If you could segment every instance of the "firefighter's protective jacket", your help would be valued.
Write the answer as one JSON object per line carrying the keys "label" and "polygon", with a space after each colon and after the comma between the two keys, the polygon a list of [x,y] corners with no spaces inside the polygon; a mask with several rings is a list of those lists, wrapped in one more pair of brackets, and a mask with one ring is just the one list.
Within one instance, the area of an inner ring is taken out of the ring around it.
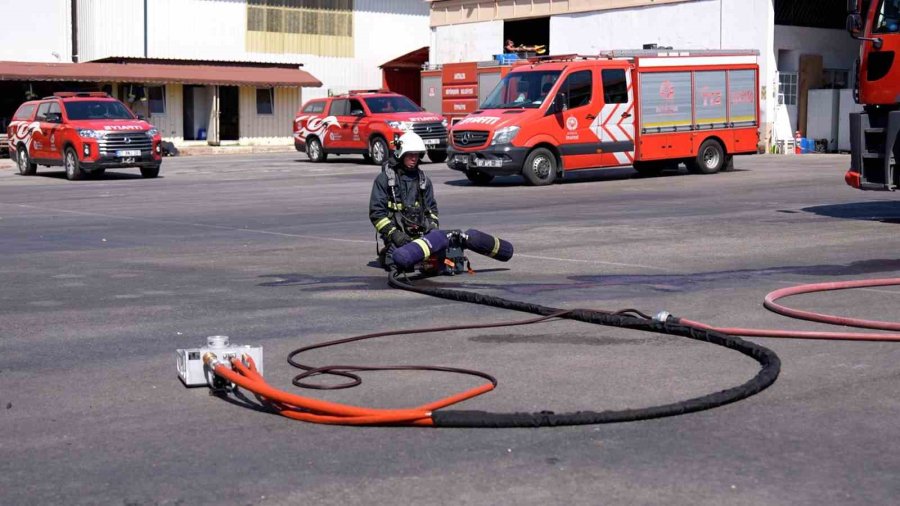
{"label": "firefighter's protective jacket", "polygon": [[[387,244],[392,233],[399,229],[414,238],[423,234],[425,230],[438,225],[438,210],[434,195],[432,183],[419,167],[414,171],[408,171],[398,162],[393,164],[389,161],[384,164],[382,171],[374,181],[369,206],[369,217],[376,230]],[[410,223],[419,222],[420,231],[410,230]]]}

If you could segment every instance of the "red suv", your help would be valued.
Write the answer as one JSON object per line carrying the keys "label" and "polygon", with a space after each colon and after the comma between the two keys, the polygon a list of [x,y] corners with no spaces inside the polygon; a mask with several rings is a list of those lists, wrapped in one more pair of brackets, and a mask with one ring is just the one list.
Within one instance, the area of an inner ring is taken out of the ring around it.
{"label": "red suv", "polygon": [[10,157],[16,159],[20,175],[34,175],[38,165],[64,166],[68,180],[80,180],[86,173],[101,174],[108,168],[139,167],[143,177],[152,178],[158,175],[161,163],[160,134],[152,125],[140,119],[121,102],[103,93],[71,93],[65,92],[39,100],[26,102],[19,107],[8,127],[7,133]]}
{"label": "red suv", "polygon": [[388,158],[389,143],[397,136],[411,130],[421,136],[426,144],[428,157],[432,162],[439,163],[445,161],[447,154],[447,120],[441,116],[425,111],[405,96],[386,91],[352,91],[348,94],[320,99],[309,100],[298,112],[293,126],[295,146],[298,151],[305,151],[312,162],[323,162],[329,154],[361,154],[368,161],[380,165]]}

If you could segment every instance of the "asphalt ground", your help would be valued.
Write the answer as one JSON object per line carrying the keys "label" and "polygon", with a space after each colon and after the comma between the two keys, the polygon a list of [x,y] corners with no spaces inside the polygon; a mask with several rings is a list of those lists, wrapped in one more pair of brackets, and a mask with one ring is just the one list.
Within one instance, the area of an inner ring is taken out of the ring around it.
{"label": "asphalt ground", "polygon": [[[486,430],[333,427],[301,423],[224,401],[201,389],[185,389],[176,377],[175,349],[201,346],[208,335],[229,334],[233,343],[263,345],[266,377],[276,386],[293,390],[286,354],[299,346],[360,333],[398,328],[520,319],[527,315],[425,297],[388,288],[384,273],[370,264],[376,253],[366,204],[376,168],[344,156],[316,166],[290,153],[166,159],[159,180],[143,180],[133,171],[110,172],[102,178],[68,183],[61,172],[42,168],[36,177],[20,177],[7,165],[0,177],[0,504],[794,504],[888,504],[900,494],[900,366],[900,344],[756,340],[778,352],[784,365],[775,386],[747,400],[703,413],[644,422],[548,429]],[[680,174],[642,179],[629,169],[581,172],[552,187],[531,188],[512,177],[478,188],[442,165],[429,165],[444,228],[477,228],[511,240],[518,254],[507,265],[471,255],[478,275],[436,279],[437,283],[556,307],[661,310],[717,325],[826,330],[822,325],[786,319],[762,309],[762,298],[771,290],[802,283],[900,276],[900,197],[859,192],[843,185],[847,156],[801,156],[738,158],[736,171],[712,176]],[[430,364],[479,369],[499,377],[498,389],[459,407],[492,411],[597,410],[650,406],[710,393],[744,382],[758,370],[755,362],[729,350],[684,339],[563,321],[525,327],[388,338],[309,353],[309,364]],[[469,378],[437,373],[367,373],[360,388],[302,394],[380,408],[414,406],[479,383]],[[897,320],[900,287],[796,297],[788,301],[796,307],[865,318]]]}

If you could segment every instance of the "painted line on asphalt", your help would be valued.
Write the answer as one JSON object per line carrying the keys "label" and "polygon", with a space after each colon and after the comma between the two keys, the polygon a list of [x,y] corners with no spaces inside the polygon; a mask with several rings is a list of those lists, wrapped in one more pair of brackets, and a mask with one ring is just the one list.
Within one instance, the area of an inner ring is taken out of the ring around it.
{"label": "painted line on asphalt", "polygon": [[136,221],[149,223],[188,226],[254,233],[285,237],[332,241],[346,243],[355,243],[371,245],[372,241],[359,240],[296,234],[257,229],[244,228],[220,225],[189,222],[173,220],[162,220],[136,217],[124,215],[113,215],[93,212],[77,211],[22,204],[12,204],[0,202],[0,205],[3,205],[69,214]]}
{"label": "painted line on asphalt", "polygon": [[662,272],[678,272],[674,270],[658,267],[627,263],[603,261],[599,260],[586,260],[544,256],[524,254],[515,254],[516,257],[521,257],[541,260],[545,260],[561,262],[578,263],[606,265],[637,268]]}

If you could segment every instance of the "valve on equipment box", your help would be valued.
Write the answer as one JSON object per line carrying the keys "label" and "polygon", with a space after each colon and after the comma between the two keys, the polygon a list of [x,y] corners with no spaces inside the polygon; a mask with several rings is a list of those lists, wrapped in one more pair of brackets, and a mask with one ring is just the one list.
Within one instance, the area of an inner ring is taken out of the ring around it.
{"label": "valve on equipment box", "polygon": [[239,345],[230,345],[228,336],[209,336],[207,340],[207,345],[200,348],[176,350],[176,363],[178,375],[181,380],[187,387],[207,386],[215,390],[222,390],[229,389],[231,385],[214,373],[212,364],[222,364],[229,367],[233,358],[241,359],[245,355],[253,359],[259,373],[263,375],[263,351],[261,346]]}

